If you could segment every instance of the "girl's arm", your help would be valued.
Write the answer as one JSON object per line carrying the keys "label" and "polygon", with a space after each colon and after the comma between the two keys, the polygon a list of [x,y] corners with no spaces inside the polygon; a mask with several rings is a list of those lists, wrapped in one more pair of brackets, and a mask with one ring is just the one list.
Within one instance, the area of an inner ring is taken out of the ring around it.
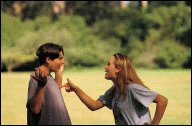
{"label": "girl's arm", "polygon": [[168,103],[168,99],[167,98],[163,96],[158,94],[154,100],[153,102],[157,103],[156,104],[156,109],[154,117],[152,121],[152,125],[158,125],[159,124],[161,119],[162,119],[164,113],[167,105]]}
{"label": "girl's arm", "polygon": [[66,88],[64,89],[68,92],[74,91],[81,101],[92,111],[98,110],[99,109],[105,106],[103,104],[101,101],[97,100],[95,100],[90,97],[85,93],[77,86],[72,83],[69,79],[67,79],[68,83],[67,83],[63,86],[61,86]]}

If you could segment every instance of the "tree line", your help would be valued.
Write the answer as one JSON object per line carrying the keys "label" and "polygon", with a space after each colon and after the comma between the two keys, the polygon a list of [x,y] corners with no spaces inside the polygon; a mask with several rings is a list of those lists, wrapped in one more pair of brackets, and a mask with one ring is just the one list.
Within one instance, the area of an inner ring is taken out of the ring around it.
{"label": "tree line", "polygon": [[[79,1],[81,2],[73,1],[57,1],[53,2],[49,1],[42,2],[32,1],[1,1],[1,12],[13,15],[21,20],[23,23],[32,21],[36,22],[34,26],[30,26],[35,30],[40,32],[42,26],[37,23],[45,22],[51,25],[55,23],[60,30],[62,25],[64,15],[73,17],[80,16],[85,21],[85,25],[82,26],[84,30],[87,26],[89,30],[88,34],[92,34],[96,40],[90,40],[96,42],[98,40],[103,44],[115,44],[119,51],[128,55],[137,66],[144,67],[176,68],[182,67],[183,68],[190,68],[191,56],[191,1],[165,1],[167,2],[149,1],[143,4],[143,1],[132,1],[124,3],[121,1]],[[85,62],[76,56],[76,60],[69,62],[75,65],[79,65],[78,62],[82,62],[79,66],[97,66],[105,61],[100,62],[98,57],[98,61],[93,63],[91,59]],[[45,16],[49,18],[51,23],[45,21],[41,21],[40,16]],[[72,30],[67,34],[80,34]],[[83,42],[88,41],[81,36],[79,39]],[[76,20],[76,25],[80,25],[78,17]],[[4,42],[9,43],[7,40],[3,39],[2,43],[7,46]],[[15,41],[11,45],[16,47]],[[99,57],[96,53],[92,55],[96,55]],[[74,24],[75,26],[75,21],[73,19]]]}

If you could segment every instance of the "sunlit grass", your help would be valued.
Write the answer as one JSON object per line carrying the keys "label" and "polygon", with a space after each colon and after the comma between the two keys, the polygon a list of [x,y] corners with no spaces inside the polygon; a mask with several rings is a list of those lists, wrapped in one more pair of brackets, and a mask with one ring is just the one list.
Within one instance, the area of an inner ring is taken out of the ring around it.
{"label": "sunlit grass", "polygon": [[[191,74],[190,70],[138,70],[138,74],[144,82],[150,89],[159,93],[163,95],[168,98],[169,102],[164,116],[162,120],[161,119],[161,124],[174,124],[178,125],[183,124],[191,124]],[[1,124],[7,125],[8,124],[27,124],[26,104],[29,76],[30,72],[21,72],[19,73],[1,73]],[[72,124],[114,124],[114,120],[113,118],[112,111],[105,107],[99,110],[95,111],[90,111],[78,98],[74,93],[66,93],[62,88],[62,93],[70,116],[71,118]],[[69,70],[65,71],[63,77],[63,83],[65,83],[68,77],[72,82],[80,87],[90,96],[94,99],[96,99],[106,91],[112,85],[111,81],[105,80],[104,77],[104,70],[100,69],[92,69],[88,70],[78,71],[74,71]],[[150,108],[152,117],[153,117],[155,109],[155,104],[151,104]]]}

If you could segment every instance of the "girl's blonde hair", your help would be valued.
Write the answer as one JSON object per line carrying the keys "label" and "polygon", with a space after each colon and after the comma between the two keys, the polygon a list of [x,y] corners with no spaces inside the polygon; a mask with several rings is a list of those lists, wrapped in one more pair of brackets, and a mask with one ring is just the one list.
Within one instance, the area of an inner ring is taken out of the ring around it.
{"label": "girl's blonde hair", "polygon": [[120,68],[121,69],[117,77],[118,84],[117,87],[118,88],[120,92],[119,97],[122,96],[123,96],[123,100],[124,99],[126,94],[125,93],[125,88],[127,84],[133,83],[141,85],[147,88],[142,81],[138,76],[133,65],[132,64],[129,58],[125,55],[118,53],[112,55],[115,57],[115,61],[114,63],[116,68]]}

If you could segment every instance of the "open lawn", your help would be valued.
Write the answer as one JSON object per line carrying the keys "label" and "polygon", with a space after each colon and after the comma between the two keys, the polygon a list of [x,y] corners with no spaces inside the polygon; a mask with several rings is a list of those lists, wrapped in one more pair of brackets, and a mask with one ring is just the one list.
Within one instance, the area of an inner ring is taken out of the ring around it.
{"label": "open lawn", "polygon": [[[163,95],[168,98],[169,102],[164,116],[160,124],[164,125],[167,124],[182,125],[191,124],[191,70],[137,70],[139,76],[150,89],[159,93]],[[27,124],[26,109],[26,104],[29,76],[30,72],[21,72],[17,73],[1,73],[1,125],[14,124]],[[92,125],[97,124],[101,124],[105,125],[110,124],[114,124],[114,120],[113,118],[112,111],[105,107],[99,110],[95,111],[90,111],[78,98],[74,93],[68,93],[62,88],[62,93],[73,125],[78,124],[88,124]],[[66,78],[68,78],[73,82],[83,89],[88,95],[95,99],[96,99],[102,94],[110,87],[112,86],[112,82],[104,79],[104,74],[105,74],[103,69],[90,69],[81,71],[73,70],[65,70],[63,77],[63,83],[66,82]],[[153,117],[155,109],[155,104],[151,104],[150,108],[152,117]]]}

